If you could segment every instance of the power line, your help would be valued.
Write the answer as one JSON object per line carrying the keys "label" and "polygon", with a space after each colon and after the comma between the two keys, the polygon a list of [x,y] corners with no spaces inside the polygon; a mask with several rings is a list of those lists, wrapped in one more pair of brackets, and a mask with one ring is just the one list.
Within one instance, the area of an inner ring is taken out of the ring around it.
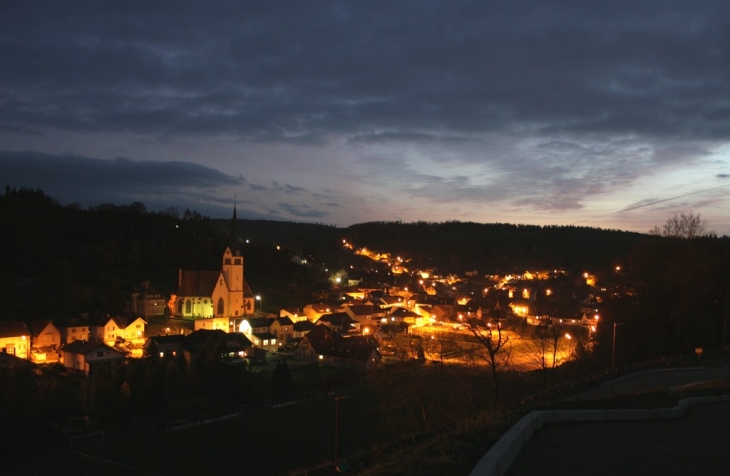
{"label": "power line", "polygon": [[618,211],[603,215],[596,216],[577,221],[571,224],[572,225],[600,218],[606,217],[649,206],[685,197],[710,191],[730,186],[730,184],[726,184],[718,186],[693,192],[669,198],[657,200],[647,203],[626,208]]}

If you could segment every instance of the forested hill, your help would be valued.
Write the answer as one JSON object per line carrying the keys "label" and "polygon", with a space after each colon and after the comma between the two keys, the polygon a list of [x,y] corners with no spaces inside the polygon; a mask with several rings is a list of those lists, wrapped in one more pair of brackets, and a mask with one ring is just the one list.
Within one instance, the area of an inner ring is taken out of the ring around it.
{"label": "forested hill", "polygon": [[[0,284],[2,289],[0,317],[28,314],[34,308],[37,315],[72,315],[88,311],[119,312],[132,288],[147,280],[164,294],[174,291],[179,269],[219,269],[222,251],[229,242],[230,219],[211,219],[190,211],[149,212],[141,202],[121,206],[104,204],[86,209],[73,205],[63,206],[40,190],[8,189],[0,198]],[[314,224],[240,219],[237,226],[240,237],[251,242],[242,244],[249,283],[260,292],[279,290],[279,297],[266,303],[298,306],[310,298],[307,292],[323,286],[321,273],[327,268],[340,268],[354,263],[342,244],[343,238],[357,246],[410,258],[412,268],[438,268],[440,273],[461,273],[476,269],[481,273],[523,271],[527,269],[562,267],[572,271],[608,269],[617,260],[625,260],[635,245],[650,237],[639,234],[579,227],[545,227],[502,224],[448,223],[364,223],[345,228]],[[290,260],[295,254],[315,265],[310,269],[297,267]],[[297,301],[289,300],[296,293]]]}
{"label": "forested hill", "polygon": [[[476,269],[481,272],[492,272],[561,267],[573,271],[605,269],[614,265],[616,261],[625,261],[635,246],[650,237],[638,233],[573,226],[545,226],[459,222],[429,223],[373,222],[353,225],[345,229],[320,225],[256,220],[239,220],[242,235],[253,239],[280,243],[301,256],[323,257],[334,246],[339,246],[344,238],[357,247],[366,247],[377,252],[387,252],[409,258],[413,266],[438,268],[442,272],[456,273]],[[225,220],[218,220],[221,226],[230,226]]]}
{"label": "forested hill", "polygon": [[377,250],[382,247],[394,253],[407,254],[415,263],[429,263],[443,271],[453,272],[472,268],[482,272],[523,270],[535,268],[553,268],[562,267],[572,271],[605,269],[617,260],[625,260],[634,246],[648,237],[635,233],[584,227],[566,226],[545,226],[501,224],[484,224],[464,222],[429,223],[422,222],[410,224],[380,222],[355,225],[347,229],[347,237],[355,243],[362,243]]}

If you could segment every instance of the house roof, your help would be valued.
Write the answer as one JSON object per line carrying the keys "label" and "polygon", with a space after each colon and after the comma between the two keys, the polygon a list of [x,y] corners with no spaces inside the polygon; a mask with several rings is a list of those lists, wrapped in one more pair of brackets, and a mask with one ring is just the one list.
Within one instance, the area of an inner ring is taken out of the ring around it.
{"label": "house roof", "polygon": [[374,306],[364,305],[352,305],[347,307],[354,315],[358,316],[362,316],[375,314],[383,312],[379,306],[372,305]]}
{"label": "house roof", "polygon": [[204,271],[180,270],[180,283],[178,291],[178,295],[183,296],[212,296],[214,290],[222,273],[219,271]]}
{"label": "house roof", "polygon": [[326,313],[331,312],[331,308],[328,304],[324,304],[316,303],[315,304],[311,304],[307,306],[313,311],[317,313]]}
{"label": "house roof", "polygon": [[2,352],[0,352],[0,368],[11,368],[32,367],[36,367],[36,365],[30,361],[13,355]]}
{"label": "house roof", "polygon": [[268,328],[274,322],[274,318],[263,317],[261,318],[247,318],[243,320],[247,320],[252,329],[253,328],[260,328],[264,327]]}
{"label": "house roof", "polygon": [[30,325],[30,329],[31,335],[36,337],[41,335],[41,334],[46,328],[50,323],[55,329],[55,326],[51,320],[35,320],[37,321],[32,321]]}
{"label": "house roof", "polygon": [[20,321],[0,321],[0,338],[6,337],[29,336],[30,332],[28,328],[24,322]]}
{"label": "house roof", "polygon": [[186,336],[182,345],[185,349],[192,353],[197,351],[209,342],[220,343],[225,344],[227,348],[235,348],[246,349],[253,345],[246,336],[240,333],[227,333],[218,329],[214,330],[200,329]]}
{"label": "house roof", "polygon": [[293,324],[293,330],[298,332],[309,331],[310,331],[316,327],[317,326],[313,323],[307,320],[303,321],[300,321]]}
{"label": "house roof", "polygon": [[174,334],[172,335],[166,335],[152,336],[148,337],[147,342],[150,343],[154,343],[158,345],[169,345],[180,344],[184,341],[186,336],[179,334]]}
{"label": "house roof", "polygon": [[411,317],[421,317],[421,316],[405,308],[399,307],[398,306],[391,314],[391,316],[402,318]]}
{"label": "house roof", "polygon": [[319,318],[318,322],[329,323],[333,325],[341,326],[347,324],[352,324],[356,322],[345,312],[337,312],[330,314],[325,314]]}
{"label": "house roof", "polygon": [[278,337],[271,333],[267,332],[263,332],[259,333],[253,333],[253,335],[260,339],[265,339],[269,340],[274,339],[278,339],[276,338]]}
{"label": "house roof", "polygon": [[275,321],[280,325],[292,325],[294,324],[292,320],[287,316],[283,316],[285,317],[281,317],[275,318]]}
{"label": "house roof", "polygon": [[374,351],[377,352],[377,346],[374,339],[370,336],[354,338],[352,337],[342,337],[334,331],[325,326],[317,326],[305,336],[302,341],[306,339],[310,344],[315,352],[322,355],[363,362],[368,360]]}
{"label": "house roof", "polygon": [[111,321],[120,329],[125,329],[134,322],[139,319],[146,323],[140,316],[132,315],[134,316],[125,316],[102,316],[93,320],[87,324],[93,326],[102,327],[107,326]]}
{"label": "house roof", "polygon": [[99,348],[103,348],[106,350],[110,350],[114,352],[120,356],[124,356],[123,353],[107,345],[102,342],[92,341],[75,340],[75,341],[65,345],[62,350],[68,352],[78,354],[85,354],[96,351]]}

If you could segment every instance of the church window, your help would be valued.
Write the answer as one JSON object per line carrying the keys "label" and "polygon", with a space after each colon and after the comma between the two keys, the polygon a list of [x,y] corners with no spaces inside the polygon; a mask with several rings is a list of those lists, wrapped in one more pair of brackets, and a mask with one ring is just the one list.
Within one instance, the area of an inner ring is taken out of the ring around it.
{"label": "church window", "polygon": [[229,258],[225,258],[224,263],[226,265],[230,265],[231,263],[231,259]]}
{"label": "church window", "polygon": [[185,305],[185,312],[188,314],[192,313],[192,304],[191,300],[186,300]]}
{"label": "church window", "polygon": [[183,305],[183,301],[178,301],[178,313],[182,313]]}
{"label": "church window", "polygon": [[224,309],[225,303],[221,296],[218,301],[218,311],[217,311],[219,315],[223,315],[224,313]]}
{"label": "church window", "polygon": [[241,259],[239,258],[235,258],[234,260],[234,264],[237,265],[241,265],[242,263],[241,264]]}

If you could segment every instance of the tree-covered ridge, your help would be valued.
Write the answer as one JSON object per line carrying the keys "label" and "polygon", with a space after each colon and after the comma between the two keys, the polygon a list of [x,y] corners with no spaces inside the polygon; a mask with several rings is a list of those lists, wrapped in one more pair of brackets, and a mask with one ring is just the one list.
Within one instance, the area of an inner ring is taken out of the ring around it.
{"label": "tree-covered ridge", "polygon": [[409,224],[397,222],[377,222],[354,225],[346,229],[346,238],[356,244],[364,243],[373,249],[406,255],[419,266],[436,267],[445,272],[459,272],[469,269],[476,269],[481,272],[522,270],[537,267],[548,269],[558,267],[578,271],[585,269],[604,269],[617,259],[625,259],[633,247],[649,237],[638,233],[585,227],[561,226],[516,225],[499,223],[491,224],[452,221],[441,223],[418,222]]}
{"label": "tree-covered ridge", "polygon": [[[230,219],[223,228],[215,221],[196,212],[187,210],[181,215],[174,209],[159,213],[147,211],[144,205],[138,202],[127,205],[102,204],[85,210],[75,205],[63,206],[40,190],[8,189],[0,201],[0,260],[3,264],[0,278],[3,300],[0,318],[61,318],[87,312],[121,313],[133,288],[143,282],[150,282],[160,293],[167,294],[176,290],[179,269],[220,270],[222,254],[229,242]],[[296,299],[321,280],[314,272],[291,263],[287,250],[278,250],[257,241],[243,246],[247,278],[252,287],[260,292],[271,287],[273,293],[289,292]]]}

